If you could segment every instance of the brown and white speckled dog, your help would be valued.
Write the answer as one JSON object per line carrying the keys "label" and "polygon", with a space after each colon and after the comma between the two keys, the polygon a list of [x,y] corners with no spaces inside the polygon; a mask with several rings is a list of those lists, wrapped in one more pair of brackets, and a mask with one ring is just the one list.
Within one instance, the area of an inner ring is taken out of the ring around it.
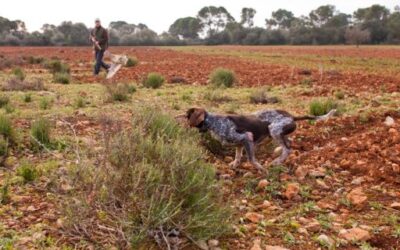
{"label": "brown and white speckled dog", "polygon": [[219,115],[208,113],[205,109],[199,108],[192,108],[187,111],[186,116],[190,126],[198,128],[200,132],[210,131],[212,135],[224,145],[229,145],[236,146],[236,153],[235,160],[229,165],[235,169],[241,162],[243,147],[246,151],[248,160],[256,168],[261,171],[267,171],[256,159],[254,150],[255,146],[267,137],[271,137],[282,149],[281,155],[270,164],[273,165],[278,165],[283,163],[290,154],[290,142],[287,136],[296,130],[296,121],[305,120],[322,120],[331,117],[337,111],[333,110],[324,116],[309,116],[295,117],[285,111],[277,110],[264,110],[251,115]]}

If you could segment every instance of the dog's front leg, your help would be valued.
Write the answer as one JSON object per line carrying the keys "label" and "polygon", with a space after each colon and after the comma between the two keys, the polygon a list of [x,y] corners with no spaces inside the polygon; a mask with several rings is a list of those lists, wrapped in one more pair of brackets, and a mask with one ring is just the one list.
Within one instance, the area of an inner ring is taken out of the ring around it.
{"label": "dog's front leg", "polygon": [[236,147],[236,149],[235,160],[228,165],[232,168],[236,168],[240,165],[243,152],[243,147],[241,146],[240,146]]}
{"label": "dog's front leg", "polygon": [[252,134],[250,132],[250,136],[248,136],[244,142],[244,146],[247,154],[248,159],[252,165],[260,171],[266,173],[267,173],[267,170],[256,160],[255,156],[254,147],[254,143]]}

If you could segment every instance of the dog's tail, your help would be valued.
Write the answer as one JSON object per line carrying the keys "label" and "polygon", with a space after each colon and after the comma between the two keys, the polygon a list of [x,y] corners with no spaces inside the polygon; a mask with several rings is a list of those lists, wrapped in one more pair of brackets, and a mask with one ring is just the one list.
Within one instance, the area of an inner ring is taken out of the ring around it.
{"label": "dog's tail", "polygon": [[326,120],[332,117],[336,114],[337,110],[335,109],[332,110],[326,114],[321,116],[304,116],[294,117],[294,121],[311,120]]}

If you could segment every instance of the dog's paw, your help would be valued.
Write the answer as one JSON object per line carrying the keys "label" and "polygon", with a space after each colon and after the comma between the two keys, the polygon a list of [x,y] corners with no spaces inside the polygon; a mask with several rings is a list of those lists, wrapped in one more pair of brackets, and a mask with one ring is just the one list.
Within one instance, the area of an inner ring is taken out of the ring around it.
{"label": "dog's paw", "polygon": [[229,167],[233,169],[237,168],[240,164],[240,162],[236,161],[234,161],[230,163],[229,166]]}

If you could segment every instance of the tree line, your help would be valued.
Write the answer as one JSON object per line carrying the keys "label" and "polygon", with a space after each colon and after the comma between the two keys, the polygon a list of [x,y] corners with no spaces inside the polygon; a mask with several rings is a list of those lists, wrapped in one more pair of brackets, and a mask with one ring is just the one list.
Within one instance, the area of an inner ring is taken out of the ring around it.
{"label": "tree line", "polygon": [[[336,44],[400,44],[400,7],[395,7],[393,12],[384,6],[376,4],[366,8],[359,8],[352,14],[341,13],[334,5],[323,5],[312,11],[306,16],[295,16],[290,10],[280,9],[272,12],[271,18],[265,19],[265,27],[255,27],[254,18],[257,13],[254,8],[242,8],[240,20],[236,20],[225,7],[208,6],[201,9],[195,17],[186,17],[177,19],[170,27],[168,31],[158,34],[144,24],[130,24],[124,21],[111,22],[108,27],[111,45],[170,45],[203,44],[213,45],[224,44],[255,45],[278,45],[282,44],[301,45],[311,44],[315,45]],[[0,16],[0,45],[61,46],[83,46],[89,44],[88,36],[89,30],[83,23],[63,22],[59,25],[44,24],[40,31],[28,32],[23,21],[19,20],[10,20]]]}

